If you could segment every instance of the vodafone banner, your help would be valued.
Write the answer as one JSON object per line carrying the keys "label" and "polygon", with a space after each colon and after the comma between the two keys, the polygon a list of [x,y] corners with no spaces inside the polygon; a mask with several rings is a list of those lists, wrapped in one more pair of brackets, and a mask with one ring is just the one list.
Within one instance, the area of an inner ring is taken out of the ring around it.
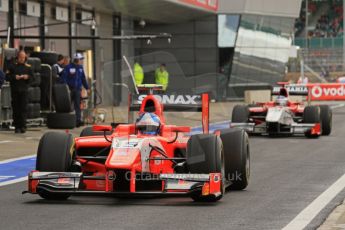
{"label": "vodafone banner", "polygon": [[307,86],[309,89],[309,94],[311,98],[311,100],[318,101],[325,101],[330,100],[328,101],[341,100],[345,100],[345,84],[339,83],[324,83],[322,84],[308,84]]}

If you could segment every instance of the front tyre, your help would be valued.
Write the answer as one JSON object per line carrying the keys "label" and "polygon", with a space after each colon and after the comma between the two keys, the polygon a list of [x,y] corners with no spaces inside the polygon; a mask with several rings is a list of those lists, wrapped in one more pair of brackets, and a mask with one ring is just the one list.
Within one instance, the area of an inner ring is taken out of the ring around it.
{"label": "front tyre", "polygon": [[214,202],[220,200],[225,191],[225,184],[224,186],[225,179],[224,177],[225,173],[224,156],[223,147],[221,139],[217,136],[213,134],[199,134],[197,135],[193,135],[189,140],[187,146],[187,165],[190,173],[202,174],[217,173],[221,173],[222,176],[221,195],[216,197],[212,196],[202,196],[200,192],[198,192],[192,195],[192,199],[195,201],[199,201]]}
{"label": "front tyre", "polygon": [[326,135],[326,136],[330,135],[330,134],[332,130],[332,111],[329,105],[320,105],[320,114],[322,126],[322,135]]}
{"label": "front tyre", "polygon": [[[306,106],[304,110],[303,117],[303,123],[307,123],[312,124],[321,123],[320,108],[319,106]],[[320,136],[317,134],[313,134],[309,131],[307,131],[306,133],[305,131],[305,136],[309,138],[317,138]]]}
{"label": "front tyre", "polygon": [[[44,134],[40,140],[37,153],[36,170],[43,172],[66,172],[70,171],[72,162],[72,158],[74,149],[74,141],[72,135],[65,133],[49,132]],[[50,193],[43,190],[38,190],[37,192],[42,198],[52,200],[62,200],[66,199],[71,195],[67,194],[62,194]]]}
{"label": "front tyre", "polygon": [[247,123],[249,119],[249,107],[246,105],[237,105],[233,108],[231,122],[236,123]]}

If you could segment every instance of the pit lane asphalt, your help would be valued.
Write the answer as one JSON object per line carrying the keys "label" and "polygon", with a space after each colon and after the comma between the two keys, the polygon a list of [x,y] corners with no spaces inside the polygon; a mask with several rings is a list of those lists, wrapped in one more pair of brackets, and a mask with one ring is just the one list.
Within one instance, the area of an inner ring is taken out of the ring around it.
{"label": "pit lane asphalt", "polygon": [[[334,116],[333,131],[331,136],[318,139],[306,139],[302,137],[279,138],[251,137],[251,182],[246,191],[228,192],[220,202],[211,204],[195,203],[188,198],[123,199],[99,197],[72,197],[68,201],[58,202],[44,201],[37,196],[20,194],[27,187],[25,182],[0,187],[0,229],[142,229],[276,229],[280,229],[286,225],[317,197],[345,173],[345,156],[344,149],[345,123],[345,108],[334,109]],[[309,225],[307,229],[312,229],[320,225],[334,207],[344,199],[345,194],[343,190]]]}

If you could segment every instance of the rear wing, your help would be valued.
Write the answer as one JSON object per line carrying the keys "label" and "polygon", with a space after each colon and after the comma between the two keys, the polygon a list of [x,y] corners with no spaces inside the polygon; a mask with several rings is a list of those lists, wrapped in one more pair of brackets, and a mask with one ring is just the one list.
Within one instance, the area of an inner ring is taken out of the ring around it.
{"label": "rear wing", "polygon": [[[202,125],[204,134],[209,132],[209,94],[193,95],[176,95],[159,94],[153,95],[163,106],[163,112],[202,112]],[[147,95],[143,94],[129,94],[129,118],[132,111],[140,111],[141,106],[144,99]]]}
{"label": "rear wing", "polygon": [[[280,91],[280,89],[284,86],[287,90],[289,94],[290,95],[307,96],[308,96],[308,89],[307,85],[299,84],[285,84],[282,86],[277,86],[273,87],[272,91],[272,95],[279,95]],[[280,85],[282,85],[281,83]]]}

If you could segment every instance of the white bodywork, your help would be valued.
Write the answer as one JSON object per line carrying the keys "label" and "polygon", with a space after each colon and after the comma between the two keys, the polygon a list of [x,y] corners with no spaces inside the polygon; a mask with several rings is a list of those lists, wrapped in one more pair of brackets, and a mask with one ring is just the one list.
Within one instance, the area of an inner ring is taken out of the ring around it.
{"label": "white bodywork", "polygon": [[[153,148],[149,146],[155,146],[161,149],[163,149],[163,147],[159,141],[154,138],[149,137],[145,138],[139,138],[138,139],[136,135],[131,135],[128,137],[113,138],[112,147],[115,150],[114,155],[127,155],[129,150],[133,149],[137,149],[140,151],[142,162],[142,171],[145,172],[150,172],[149,163],[148,158],[150,158],[150,154],[152,149]],[[162,164],[161,160],[155,160],[155,164]]]}
{"label": "white bodywork", "polygon": [[278,106],[280,107],[273,107],[268,109],[265,119],[266,122],[264,122],[260,124],[256,124],[252,121],[247,122],[243,123],[233,123],[233,121],[230,125],[231,128],[238,128],[243,129],[250,133],[257,133],[261,134],[266,133],[268,132],[267,128],[267,124],[270,123],[277,123],[281,125],[285,125],[285,126],[290,128],[290,132],[289,130],[288,133],[293,134],[303,134],[307,131],[314,127],[317,124],[298,123],[293,120],[294,115],[290,110],[288,107]]}
{"label": "white bodywork", "polygon": [[273,108],[269,108],[266,117],[266,122],[269,123],[277,123],[285,125],[290,125],[294,123],[293,119],[293,115],[291,111],[288,108],[284,107],[271,107]]}

